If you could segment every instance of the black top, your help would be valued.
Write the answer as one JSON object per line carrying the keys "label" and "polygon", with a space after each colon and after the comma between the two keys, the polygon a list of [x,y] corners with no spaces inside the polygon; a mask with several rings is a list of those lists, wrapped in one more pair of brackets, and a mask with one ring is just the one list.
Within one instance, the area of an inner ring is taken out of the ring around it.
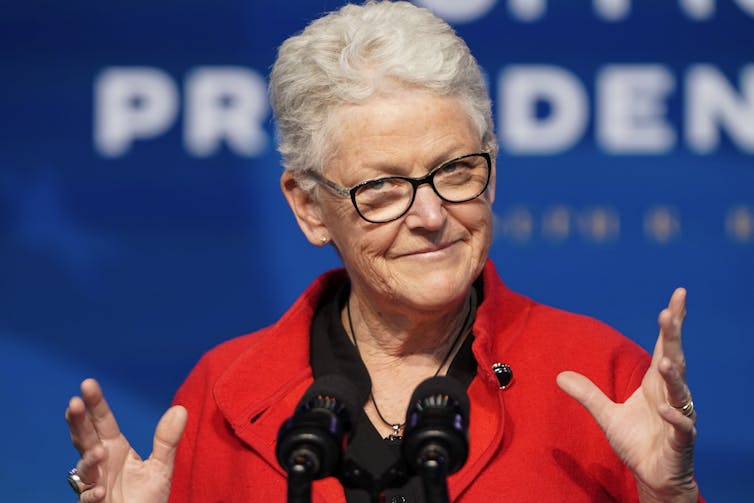
{"label": "black top", "polygon": [[[369,398],[371,383],[368,372],[357,350],[352,343],[341,322],[341,313],[348,297],[350,285],[345,283],[338,293],[318,308],[312,322],[310,344],[310,362],[314,378],[336,373],[347,376],[359,391],[361,409]],[[362,413],[356,420],[344,457],[346,463],[354,462],[378,478],[400,459],[400,444],[381,437],[366,415]],[[471,348],[474,334],[470,334],[465,340],[450,365],[447,375],[452,376],[467,389],[476,373],[476,363]],[[415,476],[402,487],[384,490],[385,503],[424,503],[424,496],[420,479]],[[347,503],[370,503],[370,497],[366,490],[345,488]],[[467,329],[473,322],[481,291],[480,285],[475,284],[471,296],[471,314],[462,330]]]}

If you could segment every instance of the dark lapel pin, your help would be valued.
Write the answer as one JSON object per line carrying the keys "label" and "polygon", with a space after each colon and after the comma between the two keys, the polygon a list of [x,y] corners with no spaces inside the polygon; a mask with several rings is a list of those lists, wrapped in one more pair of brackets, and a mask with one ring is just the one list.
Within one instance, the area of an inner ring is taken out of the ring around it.
{"label": "dark lapel pin", "polygon": [[499,389],[503,390],[510,386],[513,379],[513,375],[511,367],[507,364],[498,362],[492,365],[492,369],[499,383]]}

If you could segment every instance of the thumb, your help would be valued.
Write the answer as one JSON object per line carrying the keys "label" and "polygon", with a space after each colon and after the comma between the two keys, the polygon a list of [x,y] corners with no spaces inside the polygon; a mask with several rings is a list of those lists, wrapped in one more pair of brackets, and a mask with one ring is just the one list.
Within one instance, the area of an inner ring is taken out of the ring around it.
{"label": "thumb", "polygon": [[556,379],[557,384],[563,391],[576,400],[590,413],[601,427],[605,429],[611,416],[610,410],[615,404],[589,379],[583,375],[572,371],[560,372]]}
{"label": "thumb", "polygon": [[167,410],[160,420],[156,428],[153,443],[153,451],[150,458],[160,462],[172,469],[178,443],[186,425],[188,413],[182,406],[174,406]]}

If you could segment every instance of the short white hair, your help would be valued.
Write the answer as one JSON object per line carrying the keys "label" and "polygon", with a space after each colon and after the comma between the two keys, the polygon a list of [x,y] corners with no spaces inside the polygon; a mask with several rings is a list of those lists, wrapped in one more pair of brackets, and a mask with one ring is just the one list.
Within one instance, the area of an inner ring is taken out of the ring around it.
{"label": "short white hair", "polygon": [[285,169],[297,172],[308,170],[322,172],[328,156],[336,146],[328,134],[330,118],[343,106],[364,102],[374,95],[404,88],[425,90],[436,94],[457,97],[465,107],[472,121],[478,128],[483,147],[493,152],[497,150],[488,91],[481,69],[466,44],[447,23],[427,10],[407,2],[371,1],[363,5],[349,4],[310,23],[302,32],[287,39],[281,46],[270,76],[270,99],[277,126],[278,146]]}

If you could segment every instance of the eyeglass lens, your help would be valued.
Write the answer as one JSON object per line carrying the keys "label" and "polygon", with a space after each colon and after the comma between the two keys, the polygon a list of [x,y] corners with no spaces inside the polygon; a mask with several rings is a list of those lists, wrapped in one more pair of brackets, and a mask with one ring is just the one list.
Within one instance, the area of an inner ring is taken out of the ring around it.
{"label": "eyeglass lens", "polygon": [[[353,199],[357,209],[363,218],[376,223],[389,221],[400,217],[408,210],[412,203],[418,186],[424,179],[417,180],[401,177],[386,177],[366,182],[355,189]],[[484,190],[487,184],[490,170],[487,159],[483,154],[472,154],[443,164],[428,176],[429,182],[439,197],[448,202],[464,202],[478,197]]]}

